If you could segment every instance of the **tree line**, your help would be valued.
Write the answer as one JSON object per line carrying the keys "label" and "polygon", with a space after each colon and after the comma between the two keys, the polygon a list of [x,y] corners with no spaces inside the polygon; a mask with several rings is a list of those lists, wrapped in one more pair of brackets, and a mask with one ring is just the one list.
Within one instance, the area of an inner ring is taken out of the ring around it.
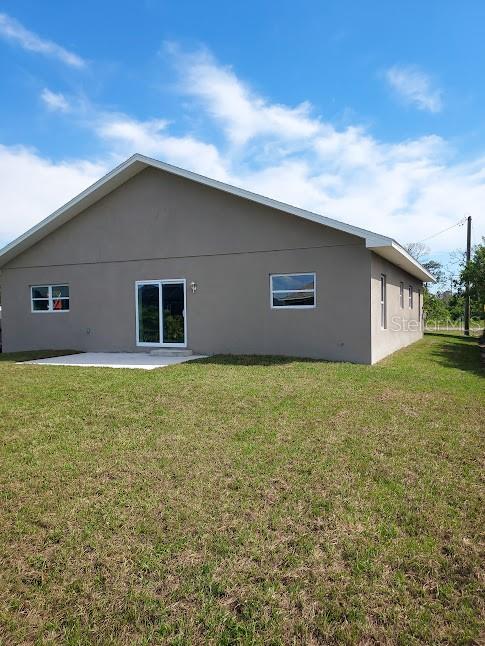
{"label": "tree line", "polygon": [[467,264],[464,252],[455,252],[453,260],[457,262],[459,268],[457,273],[436,260],[429,258],[430,249],[422,243],[411,243],[406,246],[407,251],[427,269],[438,280],[432,292],[427,284],[424,289],[423,308],[427,324],[449,325],[459,327],[464,317],[466,286],[468,282],[471,304],[471,316],[473,327],[477,328],[484,324],[485,314],[484,308],[485,302],[485,238],[482,238],[482,242],[473,247],[471,260]]}

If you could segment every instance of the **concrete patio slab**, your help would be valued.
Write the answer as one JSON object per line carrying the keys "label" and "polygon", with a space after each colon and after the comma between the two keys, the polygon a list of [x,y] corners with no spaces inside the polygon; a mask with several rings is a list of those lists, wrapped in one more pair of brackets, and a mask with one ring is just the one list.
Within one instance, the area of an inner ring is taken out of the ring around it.
{"label": "concrete patio slab", "polygon": [[20,363],[43,365],[90,367],[121,368],[151,370],[206,357],[206,355],[194,355],[183,357],[157,356],[151,355],[147,353],[99,353],[90,352],[35,360]]}

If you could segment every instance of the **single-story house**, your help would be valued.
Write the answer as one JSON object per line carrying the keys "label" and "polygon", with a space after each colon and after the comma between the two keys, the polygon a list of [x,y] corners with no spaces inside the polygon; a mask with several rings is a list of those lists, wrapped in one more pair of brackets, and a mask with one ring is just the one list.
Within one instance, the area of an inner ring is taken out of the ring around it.
{"label": "single-story house", "polygon": [[186,348],[202,354],[221,353],[283,355],[365,363],[373,363],[422,337],[422,284],[435,279],[393,239],[231,186],[137,154],[0,251],[4,351],[71,348],[83,351],[148,351],[167,348]]}

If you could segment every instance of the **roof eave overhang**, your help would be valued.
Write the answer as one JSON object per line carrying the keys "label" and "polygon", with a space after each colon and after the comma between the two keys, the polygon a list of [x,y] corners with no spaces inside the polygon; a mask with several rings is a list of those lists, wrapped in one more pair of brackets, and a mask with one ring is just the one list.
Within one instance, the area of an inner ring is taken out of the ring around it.
{"label": "roof eave overhang", "polygon": [[378,255],[404,270],[411,275],[424,282],[436,283],[435,277],[430,273],[403,248],[395,241],[390,238],[378,241],[377,239],[366,241],[366,247]]}

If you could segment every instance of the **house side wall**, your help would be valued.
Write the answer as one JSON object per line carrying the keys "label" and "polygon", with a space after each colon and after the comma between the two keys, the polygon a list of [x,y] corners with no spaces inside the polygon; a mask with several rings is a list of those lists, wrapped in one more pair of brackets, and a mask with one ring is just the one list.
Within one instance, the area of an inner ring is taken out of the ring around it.
{"label": "house side wall", "polygon": [[8,263],[8,268],[44,265],[125,261],[196,256],[315,247],[348,246],[364,246],[364,241],[360,238],[233,195],[154,168],[147,168],[114,191]]}
{"label": "house side wall", "polygon": [[[197,284],[197,292],[187,291],[187,345],[196,352],[217,353],[279,354],[369,363],[371,359],[369,281],[371,255],[361,239],[154,169],[147,169],[9,263],[2,273],[2,296],[4,307],[4,351],[69,348],[90,351],[147,351],[135,344],[135,281],[182,278]],[[272,310],[270,306],[270,273],[317,272],[317,305],[315,309]],[[63,313],[30,313],[30,285],[68,283],[70,287],[70,311]]]}
{"label": "house side wall", "polygon": [[[423,296],[423,283],[400,268],[377,255],[372,252],[371,269],[371,324],[372,346],[372,363],[377,362],[395,351],[412,343],[422,338],[423,334],[422,316]],[[381,279],[382,274],[386,275],[387,295],[387,329],[382,329],[381,324],[381,308],[380,301]],[[414,295],[412,310],[408,304],[408,292],[409,284],[413,286]],[[404,308],[400,304],[400,282],[404,282]]]}

